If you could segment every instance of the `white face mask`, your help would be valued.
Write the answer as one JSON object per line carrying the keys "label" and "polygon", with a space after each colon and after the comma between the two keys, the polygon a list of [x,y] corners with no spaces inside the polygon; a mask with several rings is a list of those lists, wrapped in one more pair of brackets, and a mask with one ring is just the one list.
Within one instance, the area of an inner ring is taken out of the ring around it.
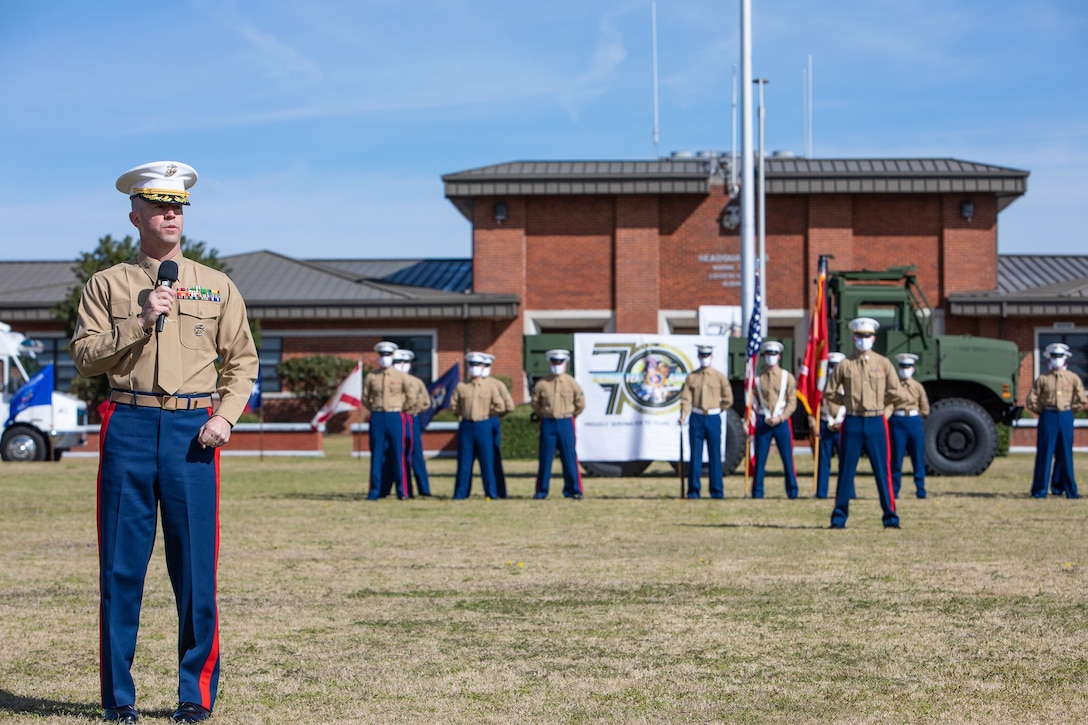
{"label": "white face mask", "polygon": [[491,366],[484,366],[483,369],[482,373],[482,377],[486,378],[490,376],[491,372]]}
{"label": "white face mask", "polygon": [[476,377],[480,377],[483,373],[484,367],[481,365],[471,365],[469,368],[470,375],[475,378]]}
{"label": "white face mask", "polygon": [[1066,368],[1066,358],[1062,357],[1053,357],[1049,359],[1048,364],[1050,370],[1062,370]]}
{"label": "white face mask", "polygon": [[380,367],[384,368],[388,368],[393,364],[393,360],[392,356],[379,356],[379,363]]}
{"label": "white face mask", "polygon": [[875,337],[858,337],[854,336],[854,341],[856,349],[861,352],[866,352],[871,351],[875,342]]}
{"label": "white face mask", "polygon": [[410,373],[410,363],[406,362],[397,362],[394,366],[396,370],[406,373]]}
{"label": "white face mask", "polygon": [[914,367],[904,368],[900,367],[899,370],[899,374],[900,378],[905,380],[913,377],[914,371]]}
{"label": "white face mask", "polygon": [[698,363],[700,368],[706,368],[710,367],[712,358],[709,356],[705,357],[698,357]]}
{"label": "white face mask", "polygon": [[550,364],[549,368],[552,374],[556,375],[560,375],[565,372],[566,364],[564,363],[560,363],[558,364]]}
{"label": "white face mask", "polygon": [[765,364],[769,367],[773,367],[777,366],[780,360],[780,355],[776,354],[770,354],[764,356]]}

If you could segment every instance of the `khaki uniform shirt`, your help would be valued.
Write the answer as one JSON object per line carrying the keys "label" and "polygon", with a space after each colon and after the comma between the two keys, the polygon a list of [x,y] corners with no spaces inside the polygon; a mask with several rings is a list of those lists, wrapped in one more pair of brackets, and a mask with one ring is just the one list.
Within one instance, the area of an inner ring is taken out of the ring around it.
{"label": "khaki uniform shirt", "polygon": [[688,374],[681,392],[681,420],[686,420],[693,407],[705,411],[719,408],[723,411],[733,406],[733,398],[732,389],[728,379],[720,370],[712,367],[707,367],[699,369]]}
{"label": "khaki uniform shirt", "polygon": [[1027,398],[1025,408],[1038,415],[1045,409],[1061,411],[1086,407],[1085,389],[1082,381],[1078,375],[1068,370],[1049,371],[1036,379]]}
{"label": "khaki uniform shirt", "polygon": [[784,420],[791,417],[797,406],[796,387],[796,380],[791,373],[777,365],[772,368],[766,369],[758,376],[759,406],[760,413],[767,418],[771,418],[778,404],[782,381],[782,376],[786,375],[785,406],[780,416]]}
{"label": "khaki uniform shirt", "polygon": [[490,412],[491,416],[504,416],[514,410],[516,406],[510,392],[505,383],[493,377],[488,377],[484,379],[493,386],[497,390],[499,397],[499,402],[493,404]]}
{"label": "khaki uniform shirt", "polygon": [[363,405],[372,412],[406,412],[418,405],[415,389],[409,381],[410,375],[390,367],[370,371],[365,377],[363,383]]}
{"label": "khaki uniform shirt", "polygon": [[[226,274],[181,256],[174,257],[180,272],[174,287],[178,296],[160,334],[153,325],[145,330],[138,320],[144,301],[158,279],[159,261],[140,252],[135,260],[118,264],[93,275],[84,287],[70,351],[77,370],[86,377],[105,374],[113,390],[152,393],[202,394],[219,393],[219,403],[215,413],[234,425],[244,409],[259,370],[259,361],[249,326],[245,304],[236,287]],[[162,366],[168,366],[180,381],[180,387],[170,392],[159,385],[160,345],[163,352]],[[221,359],[219,371],[214,364]]]}
{"label": "khaki uniform shirt", "polygon": [[409,390],[409,399],[414,403],[404,409],[411,416],[416,416],[431,406],[431,399],[426,386],[423,380],[411,374],[407,374]]}
{"label": "khaki uniform shirt", "polygon": [[848,415],[871,417],[884,414],[886,405],[900,403],[898,375],[894,365],[885,357],[874,352],[862,353],[856,352],[837,365],[826,386],[824,394],[830,402],[845,405]]}
{"label": "khaki uniform shirt", "polygon": [[900,403],[887,406],[885,413],[887,417],[896,411],[918,411],[918,414],[924,417],[929,415],[930,409],[927,395],[924,386],[914,378],[899,380]]}
{"label": "khaki uniform shirt", "polygon": [[535,413],[542,418],[549,418],[558,419],[576,417],[585,409],[584,393],[578,382],[570,375],[565,373],[558,375],[550,374],[538,381],[533,390],[531,404]]}
{"label": "khaki uniform shirt", "polygon": [[475,377],[468,381],[460,382],[456,387],[450,399],[450,409],[462,419],[475,422],[481,422],[493,416],[492,410],[498,407],[506,407],[496,385],[489,378]]}

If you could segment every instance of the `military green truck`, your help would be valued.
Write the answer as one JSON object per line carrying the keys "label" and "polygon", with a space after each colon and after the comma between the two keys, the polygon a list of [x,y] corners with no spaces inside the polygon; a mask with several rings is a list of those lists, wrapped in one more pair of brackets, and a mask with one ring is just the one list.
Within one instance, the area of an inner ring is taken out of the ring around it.
{"label": "military green truck", "polygon": [[[907,351],[918,356],[915,378],[925,386],[932,410],[925,423],[925,458],[928,471],[936,475],[979,475],[989,467],[998,450],[997,423],[1009,423],[1021,413],[1016,403],[1020,354],[1014,342],[963,335],[934,335],[934,314],[909,266],[878,271],[828,272],[827,293],[829,349],[852,353],[850,321],[857,317],[870,317],[881,322],[874,350],[890,357]],[[734,393],[734,408],[726,413],[723,470],[731,474],[743,460],[746,434],[743,423],[744,402],[743,387],[746,347],[745,338],[729,338],[728,370]],[[526,335],[523,341],[524,368],[530,385],[548,373],[545,351],[555,348],[574,350],[574,334],[550,334]],[[583,468],[592,475],[628,476],[642,473],[652,461],[582,461]],[[795,437],[805,439],[809,436],[807,416],[801,405],[793,419]],[[791,340],[784,340],[783,362],[794,361],[794,372],[799,361]],[[578,362],[575,355],[567,372],[576,374]]]}

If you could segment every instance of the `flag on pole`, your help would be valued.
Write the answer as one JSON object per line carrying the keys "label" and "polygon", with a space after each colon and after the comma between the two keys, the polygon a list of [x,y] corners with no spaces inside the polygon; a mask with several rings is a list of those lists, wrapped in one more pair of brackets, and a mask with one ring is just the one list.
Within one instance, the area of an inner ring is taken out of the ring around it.
{"label": "flag on pole", "polygon": [[258,378],[254,383],[252,390],[243,412],[254,412],[258,410],[262,407],[262,396],[260,379]]}
{"label": "flag on pole", "polygon": [[341,382],[333,396],[318,410],[311,422],[311,426],[315,428],[325,423],[334,415],[338,413],[362,408],[362,362],[360,361],[346,378]]}
{"label": "flag on pole", "polygon": [[428,391],[431,401],[430,407],[422,411],[417,417],[421,430],[425,430],[434,415],[441,410],[447,408],[454,389],[460,380],[459,363],[455,362],[442,376],[428,387]]}
{"label": "flag on pole", "polygon": [[811,314],[808,339],[803,360],[797,380],[797,396],[809,414],[818,418],[822,394],[826,384],[828,363],[828,336],[826,304],[827,257],[822,255],[819,259],[816,284],[817,288],[816,297]]}
{"label": "flag on pole", "polygon": [[761,333],[762,327],[761,314],[762,302],[760,290],[760,271],[757,264],[754,279],[754,302],[748,330],[745,369],[745,424],[748,436],[747,475],[751,475],[755,471],[754,448],[751,444],[754,438],[758,416],[758,405],[755,399],[755,387],[757,376],[757,367],[762,339]]}
{"label": "flag on pole", "polygon": [[51,405],[54,386],[54,367],[51,363],[34,375],[22,385],[11,399],[8,418],[5,423],[5,427],[13,423],[17,415],[28,408],[40,405]]}

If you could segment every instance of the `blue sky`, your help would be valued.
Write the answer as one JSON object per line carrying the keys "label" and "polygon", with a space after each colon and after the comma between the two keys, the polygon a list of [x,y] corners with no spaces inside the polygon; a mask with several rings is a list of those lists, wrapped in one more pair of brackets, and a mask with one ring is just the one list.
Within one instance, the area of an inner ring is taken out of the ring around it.
{"label": "blue sky", "polygon": [[[470,256],[470,225],[444,197],[440,175],[515,160],[653,158],[651,0],[412,0],[178,0],[168,3],[9,0],[0,5],[0,240],[5,259],[67,259],[94,248],[100,236],[130,234],[126,201],[112,186],[125,169],[151,160],[176,159],[195,166],[200,175],[186,223],[187,235],[229,254],[267,249],[302,258],[405,258]],[[949,157],[1030,171],[1027,194],[999,215],[999,246],[1002,253],[1086,253],[1084,211],[1088,172],[1088,5],[1080,0],[753,0],[753,75],[766,77],[766,149],[804,152],[803,76],[812,54],[814,157]],[[678,150],[730,150],[732,75],[740,60],[740,0],[658,0],[659,156]]]}

